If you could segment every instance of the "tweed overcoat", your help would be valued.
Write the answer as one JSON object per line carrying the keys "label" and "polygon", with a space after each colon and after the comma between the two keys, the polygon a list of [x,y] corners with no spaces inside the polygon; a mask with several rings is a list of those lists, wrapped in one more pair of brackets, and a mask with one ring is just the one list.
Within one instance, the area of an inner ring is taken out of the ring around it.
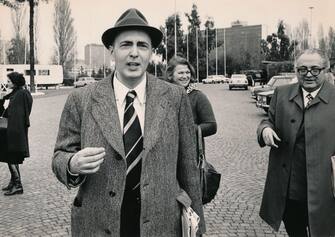
{"label": "tweed overcoat", "polygon": [[[311,236],[321,237],[326,236],[335,236],[335,199],[332,194],[331,183],[331,164],[330,157],[335,154],[335,141],[334,137],[335,131],[335,87],[326,81],[325,81],[318,94],[313,100],[310,106],[306,108],[304,117],[306,152],[307,188],[307,193],[308,211]],[[260,215],[264,220],[276,230],[278,230],[282,219],[286,201],[293,150],[298,130],[303,118],[304,105],[300,85],[296,84],[289,85],[277,88],[271,101],[269,111],[269,118],[262,121],[259,126],[257,131],[259,146],[265,146],[261,133],[265,127],[269,126],[280,136],[279,148],[271,148],[270,153],[267,177],[261,206]]]}
{"label": "tweed overcoat", "polygon": [[[181,236],[181,206],[179,201],[185,200],[185,193],[192,201],[192,206],[201,219],[200,228],[203,233],[205,229],[201,198],[199,173],[196,164],[196,142],[191,108],[185,90],[177,86],[155,78],[147,73],[145,122],[144,131],[144,149],[142,157],[141,192],[141,207],[140,228],[141,236],[169,236],[173,237]],[[87,87],[80,89],[69,95],[62,114],[52,164],[53,170],[59,180],[69,188],[69,182],[67,172],[69,159],[78,151],[86,147],[104,147],[106,151],[106,156],[98,172],[91,175],[87,175],[85,180],[80,186],[71,210],[72,220],[72,236],[119,236],[120,226],[120,211],[125,187],[126,169],[125,155],[120,123],[112,83],[112,76]]]}

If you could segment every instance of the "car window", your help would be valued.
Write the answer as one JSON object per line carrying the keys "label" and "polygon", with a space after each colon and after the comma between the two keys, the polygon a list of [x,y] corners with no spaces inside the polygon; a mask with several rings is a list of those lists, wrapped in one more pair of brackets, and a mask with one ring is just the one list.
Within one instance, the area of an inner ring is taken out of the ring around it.
{"label": "car window", "polygon": [[278,86],[285,85],[290,83],[292,79],[290,78],[282,78],[284,79],[279,79],[274,82],[273,86],[277,86],[276,87]]}

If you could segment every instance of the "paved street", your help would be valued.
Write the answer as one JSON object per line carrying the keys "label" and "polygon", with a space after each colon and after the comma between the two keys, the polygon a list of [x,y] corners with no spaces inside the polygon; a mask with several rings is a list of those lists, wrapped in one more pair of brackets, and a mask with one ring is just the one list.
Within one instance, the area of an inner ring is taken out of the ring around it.
{"label": "paved street", "polygon": [[[258,216],[259,209],[267,167],[268,148],[260,149],[256,140],[256,128],[260,120],[265,117],[264,112],[256,108],[249,91],[239,90],[229,91],[227,85],[220,84],[216,85],[209,85],[200,85],[201,90],[206,93],[213,105],[218,125],[218,130],[217,134],[206,139],[206,150],[207,158],[222,174],[222,180],[220,189],[216,199],[205,207],[205,214],[207,226],[207,236],[220,236],[224,237],[245,236],[285,236],[283,229],[278,233],[273,232]],[[48,95],[35,98],[31,117],[30,142],[31,157],[27,159],[21,167],[24,190],[24,194],[10,197],[0,196],[0,236],[70,236],[70,205],[76,190],[68,190],[56,180],[51,170],[51,159],[61,111],[68,93],[73,89],[61,89],[61,92],[53,92]],[[6,164],[0,163],[0,185],[4,187],[8,182],[9,173]]]}

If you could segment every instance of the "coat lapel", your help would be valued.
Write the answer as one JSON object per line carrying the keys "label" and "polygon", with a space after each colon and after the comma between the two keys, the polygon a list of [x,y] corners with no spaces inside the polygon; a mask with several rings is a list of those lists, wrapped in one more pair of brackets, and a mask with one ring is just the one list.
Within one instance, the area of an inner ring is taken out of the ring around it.
{"label": "coat lapel", "polygon": [[147,73],[146,101],[145,119],[144,134],[144,147],[145,149],[143,155],[144,158],[157,141],[159,137],[162,130],[161,125],[162,120],[163,122],[167,112],[166,106],[167,107],[169,102],[167,96],[163,96],[167,91],[166,87],[162,87],[157,78],[155,78],[151,75]]}
{"label": "coat lapel", "polygon": [[100,82],[97,83],[97,85],[92,93],[92,109],[91,111],[92,115],[109,144],[113,147],[113,149],[117,152],[123,157],[125,156],[122,134],[119,119],[114,90],[112,86],[112,82],[113,74],[111,77],[104,79]]}
{"label": "coat lapel", "polygon": [[327,103],[329,102],[329,98],[331,93],[331,86],[332,86],[329,82],[325,81],[316,97],[312,100],[309,106],[310,107],[315,105],[316,104],[320,103],[320,101],[324,101],[322,102]]}
{"label": "coat lapel", "polygon": [[295,83],[293,87],[290,94],[289,99],[290,101],[294,101],[298,107],[302,110],[304,109],[303,100],[302,101],[301,91],[300,87],[298,83]]}

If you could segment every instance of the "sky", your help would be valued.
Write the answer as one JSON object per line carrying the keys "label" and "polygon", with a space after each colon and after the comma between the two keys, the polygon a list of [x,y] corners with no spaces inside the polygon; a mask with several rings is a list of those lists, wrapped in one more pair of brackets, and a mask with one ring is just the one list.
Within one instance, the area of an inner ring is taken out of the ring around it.
{"label": "sky", "polygon": [[[136,8],[140,10],[147,19],[150,25],[157,27],[165,24],[165,20],[176,11],[180,14],[182,20],[183,28],[186,30],[188,24],[184,13],[190,13],[193,3],[197,5],[201,21],[204,23],[208,17],[212,17],[215,23],[215,27],[219,28],[230,27],[232,21],[240,20],[247,22],[248,25],[262,25],[262,37],[276,31],[279,20],[282,20],[292,28],[296,27],[304,18],[310,23],[312,19],[312,34],[313,38],[317,38],[319,25],[322,24],[325,34],[331,25],[335,29],[335,0],[164,0],[97,0],[93,1],[89,0],[70,0],[72,15],[78,39],[76,46],[79,60],[84,58],[84,47],[86,44],[93,43],[101,44],[101,36],[104,31],[113,26],[115,22],[121,14],[129,8]],[[49,0],[48,4],[43,3],[39,5],[38,13],[39,17],[38,22],[38,55],[41,62],[47,64],[50,59],[54,45],[52,25],[53,25],[54,0]],[[9,40],[13,34],[10,11],[7,7],[0,6],[0,25],[1,39]],[[312,11],[309,7],[313,7]]]}

